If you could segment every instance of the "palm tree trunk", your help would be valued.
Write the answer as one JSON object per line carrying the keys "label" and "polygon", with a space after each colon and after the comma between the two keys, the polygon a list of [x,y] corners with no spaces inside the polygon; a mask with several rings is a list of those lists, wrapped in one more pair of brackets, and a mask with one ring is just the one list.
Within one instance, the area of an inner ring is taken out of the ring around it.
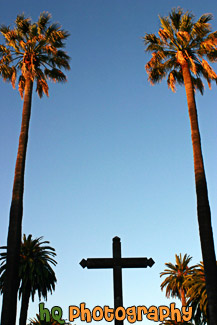
{"label": "palm tree trunk", "polygon": [[19,325],[26,325],[27,317],[28,308],[29,304],[30,293],[31,291],[31,286],[28,282],[25,288],[25,289],[22,294],[22,298],[20,314]]}
{"label": "palm tree trunk", "polygon": [[209,325],[217,325],[217,273],[215,252],[211,220],[211,214],[208,197],[208,193],[205,173],[203,161],[200,137],[199,129],[194,91],[188,63],[186,62],[182,67],[183,76],[187,98],[189,116],[190,120],[194,162],[195,182],[196,186],[197,206],[198,221],[202,254],[203,258],[206,282],[206,286],[208,301]]}
{"label": "palm tree trunk", "polygon": [[26,79],[23,108],[21,130],[19,139],[19,143],[16,163],[11,205],[7,245],[7,264],[3,298],[1,321],[1,325],[15,325],[16,319],[17,298],[17,294],[19,283],[18,275],[19,261],[22,227],[23,204],[24,182],[24,178],[26,154],[28,138],[29,123],[30,119],[33,82],[30,78]]}
{"label": "palm tree trunk", "polygon": [[185,292],[183,288],[181,288],[180,291],[181,300],[182,304],[182,307],[186,306],[186,301]]}

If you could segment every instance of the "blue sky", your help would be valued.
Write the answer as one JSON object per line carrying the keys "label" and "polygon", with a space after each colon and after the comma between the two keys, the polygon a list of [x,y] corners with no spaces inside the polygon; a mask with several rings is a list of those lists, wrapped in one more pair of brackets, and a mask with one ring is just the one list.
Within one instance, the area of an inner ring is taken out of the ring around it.
{"label": "blue sky", "polygon": [[[55,270],[58,281],[54,294],[48,297],[45,307],[50,308],[55,305],[62,306],[64,319],[68,317],[68,306],[85,302],[91,310],[95,305],[113,305],[112,270],[83,270],[79,264],[81,258],[96,257],[112,257],[112,237],[119,236],[122,242],[122,256],[145,256],[154,258],[155,264],[152,269],[123,270],[124,307],[135,305],[158,306],[171,303],[160,289],[161,279],[158,274],[164,270],[164,262],[175,262],[175,254],[186,253],[193,256],[192,264],[197,264],[201,259],[200,242],[197,222],[192,150],[188,114],[184,89],[178,86],[176,95],[169,90],[165,81],[153,87],[148,82],[144,67],[150,56],[144,53],[143,37],[146,33],[156,33],[159,27],[159,15],[167,15],[172,8],[179,6],[194,13],[197,18],[204,13],[213,13],[213,30],[217,29],[217,2],[209,0],[204,2],[188,1],[103,0],[23,1],[13,1],[0,3],[0,24],[13,25],[16,15],[23,12],[35,21],[43,10],[52,13],[52,21],[58,21],[71,35],[67,42],[66,49],[71,58],[71,69],[67,74],[68,80],[67,84],[50,84],[50,97],[39,99],[34,91],[26,166],[24,202],[23,233],[37,237],[44,236],[56,250],[58,264]],[[0,167],[1,173],[0,196],[1,213],[0,230],[0,245],[6,245],[9,212],[22,110],[22,103],[17,89],[12,89],[11,85],[1,81],[0,94],[1,101],[0,120]],[[196,95],[203,150],[212,216],[213,231],[216,239],[217,217],[217,153],[216,146],[217,90],[214,84],[211,92],[206,85],[204,96]],[[28,318],[33,318],[38,311],[38,299],[35,295],[35,302],[30,304]],[[152,324],[145,317],[143,324]]]}

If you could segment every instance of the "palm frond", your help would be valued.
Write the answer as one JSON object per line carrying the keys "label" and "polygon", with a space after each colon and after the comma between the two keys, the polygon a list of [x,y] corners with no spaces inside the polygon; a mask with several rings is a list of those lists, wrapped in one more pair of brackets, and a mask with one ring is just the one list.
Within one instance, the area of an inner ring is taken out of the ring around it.
{"label": "palm frond", "polygon": [[180,29],[181,17],[183,13],[183,9],[179,8],[175,9],[174,7],[169,15],[170,21],[171,21],[171,25],[173,29],[175,32],[179,30]]}
{"label": "palm frond", "polygon": [[207,56],[211,62],[215,61],[209,58],[210,53],[212,53],[212,57],[216,58],[217,54],[217,32],[215,32],[210,34],[200,43],[200,46],[198,50],[198,54],[202,57],[205,55],[207,55]]}
{"label": "palm frond", "polygon": [[29,31],[29,35],[30,39],[36,37],[37,37],[41,34],[38,33],[38,27],[36,23],[33,23],[30,27]]}
{"label": "palm frond", "polygon": [[185,14],[183,12],[181,19],[180,25],[180,29],[178,30],[188,32],[190,35],[194,22],[193,23],[194,19],[194,15],[187,11]]}
{"label": "palm frond", "polygon": [[11,79],[11,83],[13,87],[14,88],[15,88],[16,78],[17,72],[15,68],[13,66],[12,71]]}
{"label": "palm frond", "polygon": [[204,14],[200,17],[198,21],[202,22],[200,23],[202,24],[206,24],[210,21],[213,20],[213,14],[209,13],[205,13],[207,14]]}
{"label": "palm frond", "polygon": [[23,98],[24,91],[25,85],[25,79],[22,74],[19,78],[18,86],[18,90],[20,94],[21,98],[22,100]]}
{"label": "palm frond", "polygon": [[67,80],[65,75],[61,70],[54,68],[52,69],[45,69],[45,76],[49,78],[51,80],[55,82],[57,81],[60,82],[66,82]]}
{"label": "palm frond", "polygon": [[163,63],[162,62],[161,57],[157,54],[159,53],[153,53],[152,55],[152,59],[147,63],[145,67],[146,71],[148,74],[148,79],[152,85],[156,83],[161,81],[166,75],[165,67]]}
{"label": "palm frond", "polygon": [[196,38],[197,42],[200,40],[204,40],[202,39],[207,36],[211,31],[211,26],[208,22],[213,19],[211,14],[203,14],[193,26],[191,36],[195,38]]}
{"label": "palm frond", "polygon": [[17,27],[17,32],[20,37],[28,36],[26,35],[29,33],[31,25],[31,19],[29,18],[25,18],[24,14],[20,15],[18,15],[15,22]]}
{"label": "palm frond", "polygon": [[172,27],[170,23],[169,17],[160,17],[159,15],[160,22],[162,27],[166,32],[168,34],[171,41],[174,42],[174,32]]}
{"label": "palm frond", "polygon": [[39,78],[36,79],[37,85],[36,92],[37,92],[40,98],[42,98],[42,97],[44,93],[48,96],[49,96],[49,88],[47,83],[45,79]]}
{"label": "palm frond", "polygon": [[176,92],[176,88],[175,86],[178,81],[178,84],[183,85],[184,81],[183,80],[182,72],[177,70],[173,70],[169,73],[168,77],[167,82],[169,88],[174,92]]}
{"label": "palm frond", "polygon": [[193,86],[194,84],[194,89],[197,90],[197,88],[200,92],[202,96],[204,92],[204,85],[201,79],[202,78],[197,77],[193,77],[192,75]]}
{"label": "palm frond", "polygon": [[44,12],[40,14],[37,24],[38,28],[38,33],[40,34],[44,34],[46,32],[47,28],[47,26],[51,18],[51,14],[48,13],[48,12]]}
{"label": "palm frond", "polygon": [[207,75],[208,75],[210,79],[215,80],[217,80],[217,76],[215,72],[212,68],[208,63],[207,61],[203,59],[202,62],[202,66],[207,73]]}
{"label": "palm frond", "polygon": [[63,68],[67,70],[70,70],[69,59],[66,59],[60,56],[60,58],[58,55],[54,56],[49,59],[49,63],[54,67]]}
{"label": "palm frond", "polygon": [[10,27],[3,24],[1,24],[0,27],[0,31],[3,36],[7,34],[10,30]]}

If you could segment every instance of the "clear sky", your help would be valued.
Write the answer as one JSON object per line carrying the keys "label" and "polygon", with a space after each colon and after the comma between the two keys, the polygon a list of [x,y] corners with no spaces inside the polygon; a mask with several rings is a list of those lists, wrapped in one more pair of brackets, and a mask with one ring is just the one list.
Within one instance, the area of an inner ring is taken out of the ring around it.
{"label": "clear sky", "polygon": [[[45,304],[47,308],[57,305],[63,307],[63,318],[68,318],[68,306],[85,302],[90,309],[96,305],[113,307],[112,270],[83,270],[79,264],[82,258],[95,257],[112,257],[112,237],[119,236],[122,242],[122,255],[126,257],[152,257],[156,263],[152,268],[123,270],[124,307],[135,305],[156,306],[172,303],[160,289],[161,279],[158,274],[165,269],[164,263],[169,262],[175,263],[175,254],[186,253],[193,256],[192,264],[197,264],[201,259],[201,255],[197,220],[192,149],[188,114],[184,89],[178,86],[176,95],[169,90],[165,81],[153,87],[148,82],[144,67],[150,56],[144,53],[143,36],[147,33],[156,33],[159,27],[159,15],[167,15],[172,8],[179,6],[194,13],[197,19],[204,13],[213,13],[212,29],[217,30],[217,0],[196,1],[158,0],[154,1],[138,0],[75,0],[51,1],[13,0],[9,2],[0,1],[0,24],[13,25],[16,15],[23,12],[35,21],[43,10],[50,12],[54,21],[58,21],[71,35],[65,48],[71,57],[71,69],[67,74],[68,80],[67,84],[50,84],[50,97],[39,99],[34,91],[26,165],[24,203],[23,232],[37,237],[44,236],[56,250],[58,264],[55,270],[58,281],[55,291]],[[22,110],[22,103],[18,91],[1,80],[0,93],[1,102],[0,119],[0,168],[1,172],[0,195],[1,216],[0,227],[0,245],[6,245],[9,213]],[[204,96],[196,95],[203,149],[215,239],[217,228],[217,151],[216,147],[217,133],[217,90],[214,84],[211,92],[206,86]],[[30,302],[28,318],[33,318],[38,311],[38,299],[35,295],[35,303]],[[152,324],[144,318],[143,324]]]}

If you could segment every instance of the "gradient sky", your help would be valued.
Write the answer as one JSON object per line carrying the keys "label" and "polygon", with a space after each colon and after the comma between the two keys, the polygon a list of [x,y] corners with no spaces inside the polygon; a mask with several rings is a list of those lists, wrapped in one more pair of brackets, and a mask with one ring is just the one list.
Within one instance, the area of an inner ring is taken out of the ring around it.
{"label": "gradient sky", "polygon": [[[63,318],[68,318],[68,306],[85,302],[90,309],[96,305],[113,307],[112,270],[83,270],[79,264],[81,258],[96,257],[112,257],[112,237],[119,236],[122,242],[122,255],[126,257],[152,257],[156,263],[152,268],[123,270],[124,306],[140,305],[151,306],[168,305],[174,300],[165,298],[165,293],[160,290],[161,279],[158,274],[164,270],[166,261],[175,263],[175,254],[186,253],[193,256],[192,265],[201,261],[201,254],[197,221],[192,149],[188,114],[184,88],[177,87],[176,95],[169,90],[165,81],[153,87],[148,82],[144,67],[150,56],[144,53],[143,36],[147,33],[157,33],[159,26],[159,15],[167,15],[172,8],[179,6],[194,13],[197,19],[204,13],[213,13],[213,30],[217,30],[217,0],[195,1],[158,0],[154,1],[136,0],[75,0],[51,1],[13,0],[9,2],[0,1],[0,24],[13,25],[16,15],[23,12],[35,21],[43,10],[52,13],[52,21],[58,21],[71,35],[67,42],[66,50],[71,58],[71,69],[67,74],[68,80],[67,84],[50,84],[50,97],[39,99],[34,91],[26,165],[23,225],[23,233],[37,237],[44,236],[56,250],[58,264],[55,270],[58,281],[55,291],[45,304],[47,308],[57,305],[63,307]],[[11,85],[1,80],[0,93],[1,102],[0,119],[0,165],[1,173],[0,196],[1,215],[0,228],[0,245],[6,245],[9,213],[22,110],[22,103],[17,89],[12,89]],[[211,92],[206,84],[205,94],[196,96],[211,209],[214,234],[216,239],[217,223],[217,152],[216,148],[217,132],[217,90],[214,84]],[[33,318],[38,311],[38,298],[36,295],[34,303],[30,302],[28,318]],[[145,317],[143,324],[152,324]],[[74,324],[82,324],[79,320]]]}

